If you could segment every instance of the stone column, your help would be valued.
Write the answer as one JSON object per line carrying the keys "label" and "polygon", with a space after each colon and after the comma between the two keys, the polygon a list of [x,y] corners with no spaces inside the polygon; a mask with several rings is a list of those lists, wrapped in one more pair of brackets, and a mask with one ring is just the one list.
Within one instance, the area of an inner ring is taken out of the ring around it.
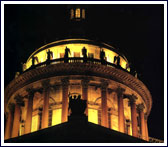
{"label": "stone column", "polygon": [[26,90],[28,93],[28,100],[27,113],[25,123],[25,134],[27,134],[31,132],[31,128],[32,118],[33,106],[33,102],[34,92],[36,92],[32,89],[28,89]]}
{"label": "stone column", "polygon": [[62,84],[62,122],[66,122],[67,121],[68,113],[68,90],[69,80],[66,78],[65,78],[61,80]]}
{"label": "stone column", "polygon": [[118,127],[120,132],[124,133],[125,127],[124,116],[124,112],[123,97],[123,92],[126,90],[120,87],[118,87],[116,91],[117,92],[118,100]]}
{"label": "stone column", "polygon": [[16,102],[15,106],[14,119],[12,133],[12,138],[20,136],[19,135],[20,124],[21,110],[21,106],[24,106],[24,103],[21,96],[19,95],[18,95],[14,98]]}
{"label": "stone column", "polygon": [[101,115],[101,125],[105,127],[108,127],[108,115],[107,100],[107,91],[108,83],[106,82],[102,82],[101,87],[101,106],[102,110]]}
{"label": "stone column", "polygon": [[137,137],[138,137],[137,121],[137,116],[136,107],[136,103],[135,102],[137,98],[136,96],[132,94],[129,99],[129,104],[131,107],[131,115],[132,129],[132,136]]}
{"label": "stone column", "polygon": [[141,138],[145,140],[145,136],[146,138],[145,134],[146,130],[145,132],[145,127],[144,114],[144,104],[142,103],[138,105],[137,108],[139,112],[140,118],[141,131],[141,135],[142,137]]}
{"label": "stone column", "polygon": [[88,88],[89,80],[86,78],[81,80],[82,90],[82,99],[87,101],[87,106],[85,112],[85,113],[88,117]]}
{"label": "stone column", "polygon": [[8,106],[9,110],[7,117],[6,126],[5,130],[5,134],[4,139],[6,140],[10,138],[11,138],[12,131],[13,121],[14,106],[14,105],[15,104],[10,103]]}
{"label": "stone column", "polygon": [[12,133],[12,138],[17,137],[19,132],[20,116],[21,112],[20,106],[16,103],[15,106],[14,119]]}
{"label": "stone column", "polygon": [[42,82],[43,92],[43,99],[44,97],[43,104],[42,119],[42,129],[43,129],[48,127],[49,113],[49,89],[50,85],[49,80],[46,80]]}
{"label": "stone column", "polygon": [[145,114],[145,131],[146,137],[146,141],[149,141],[148,129],[147,118],[147,114]]}
{"label": "stone column", "polygon": [[21,109],[21,105],[23,105],[23,103],[21,99],[23,98],[19,95],[18,95],[14,98],[16,102],[15,104],[14,117],[12,132],[12,138],[17,137],[19,134],[20,123]]}

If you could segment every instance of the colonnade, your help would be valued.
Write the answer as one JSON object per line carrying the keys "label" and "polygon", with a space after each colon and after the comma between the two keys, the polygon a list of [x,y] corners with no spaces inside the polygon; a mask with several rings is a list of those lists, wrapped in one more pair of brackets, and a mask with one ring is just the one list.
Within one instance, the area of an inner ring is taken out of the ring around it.
{"label": "colonnade", "polygon": [[[144,105],[142,104],[136,105],[136,101],[137,97],[136,96],[132,94],[133,95],[128,95],[129,103],[130,108],[131,106],[131,114],[132,132],[132,136],[136,137],[140,137],[138,135],[138,129],[137,116],[139,113],[140,123],[141,139],[148,140],[147,118],[144,113]],[[21,112],[21,107],[23,106],[23,102],[21,97],[17,96],[15,99],[15,104],[9,104],[9,110],[6,123],[5,134],[5,139],[16,137],[19,135],[20,118]],[[101,90],[101,125],[105,127],[108,127],[108,115],[107,98],[107,94],[108,82],[104,81],[102,81],[100,86]],[[48,126],[48,121],[49,113],[49,92],[50,84],[48,80],[42,82],[44,100],[43,103],[42,117],[41,128],[47,128]],[[124,111],[124,107],[123,102],[125,89],[119,87],[114,91],[117,93],[118,105],[118,131],[125,133],[125,126]],[[28,101],[27,111],[25,123],[25,130],[24,134],[27,134],[31,132],[32,115],[33,109],[33,100],[34,94],[37,90],[28,88],[30,89],[26,89],[27,93],[28,93],[27,97]],[[62,90],[62,122],[66,122],[68,117],[68,92],[69,82],[68,78],[65,78],[61,80]],[[85,78],[81,80],[82,90],[82,97],[84,100],[88,100],[88,93],[89,79]],[[85,114],[88,115],[88,105],[85,111]]]}

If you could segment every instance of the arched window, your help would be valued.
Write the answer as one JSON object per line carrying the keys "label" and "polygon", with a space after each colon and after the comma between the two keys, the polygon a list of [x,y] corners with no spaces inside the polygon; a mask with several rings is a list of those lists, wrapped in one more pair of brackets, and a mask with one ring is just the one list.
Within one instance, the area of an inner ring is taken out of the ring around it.
{"label": "arched window", "polygon": [[82,9],[82,18],[85,19],[85,9]]}
{"label": "arched window", "polygon": [[76,18],[80,18],[80,8],[77,8],[76,11]]}
{"label": "arched window", "polygon": [[74,17],[74,11],[75,10],[71,9],[70,14],[70,19],[73,19]]}

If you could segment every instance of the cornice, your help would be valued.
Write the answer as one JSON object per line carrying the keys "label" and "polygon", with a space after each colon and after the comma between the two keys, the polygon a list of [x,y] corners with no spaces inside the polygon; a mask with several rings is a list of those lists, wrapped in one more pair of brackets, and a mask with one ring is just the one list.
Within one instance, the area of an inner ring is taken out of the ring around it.
{"label": "cornice", "polygon": [[57,64],[50,65],[43,67],[38,67],[40,68],[30,70],[20,75],[20,76],[9,83],[5,90],[5,104],[6,106],[8,100],[12,95],[14,93],[21,88],[22,88],[27,85],[40,80],[47,78],[58,76],[79,75],[85,75],[100,77],[113,80],[123,84],[134,90],[142,97],[148,108],[147,115],[149,115],[152,105],[152,98],[150,93],[146,86],[141,81],[130,74],[114,67],[109,67],[104,65],[91,63],[59,63]]}

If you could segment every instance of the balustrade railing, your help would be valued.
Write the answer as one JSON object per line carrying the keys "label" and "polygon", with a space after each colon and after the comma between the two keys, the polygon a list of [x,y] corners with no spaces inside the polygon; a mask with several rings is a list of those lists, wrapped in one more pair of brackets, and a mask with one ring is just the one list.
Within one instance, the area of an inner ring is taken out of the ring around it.
{"label": "balustrade railing", "polygon": [[90,64],[88,63],[95,64],[100,64],[111,67],[120,69],[126,72],[131,74],[131,75],[135,76],[134,74],[128,71],[120,66],[116,66],[118,65],[105,61],[102,61],[98,59],[90,58],[84,59],[86,58],[78,57],[70,57],[66,59],[64,58],[55,59],[51,60],[47,60],[44,62],[39,63],[35,65],[33,65],[29,68],[24,71],[24,72],[29,71],[29,70],[38,68],[43,67],[49,65],[51,65],[61,63],[86,63]]}

